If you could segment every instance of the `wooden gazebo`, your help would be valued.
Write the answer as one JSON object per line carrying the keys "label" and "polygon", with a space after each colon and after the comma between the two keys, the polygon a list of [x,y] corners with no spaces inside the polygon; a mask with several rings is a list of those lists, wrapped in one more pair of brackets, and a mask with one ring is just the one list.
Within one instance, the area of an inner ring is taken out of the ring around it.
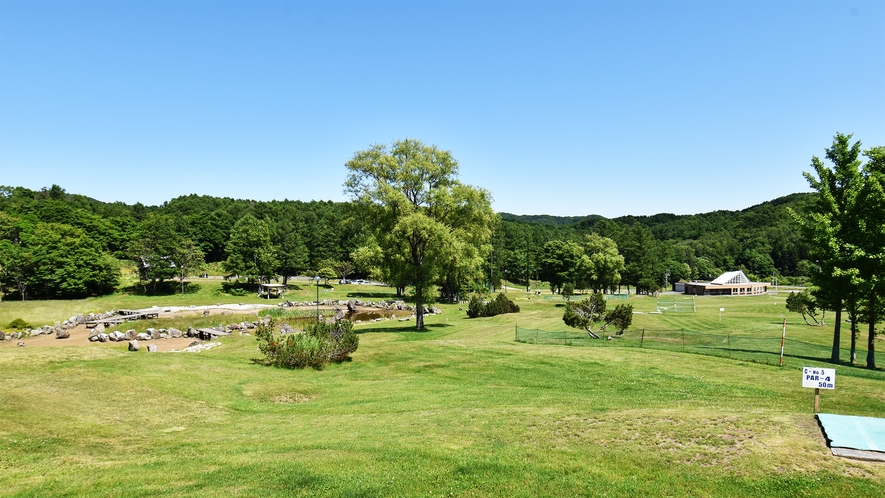
{"label": "wooden gazebo", "polygon": [[287,291],[287,286],[283,284],[272,284],[269,283],[265,284],[259,284],[258,297],[261,298],[263,297],[267,299],[276,298],[284,298],[284,293],[286,289]]}

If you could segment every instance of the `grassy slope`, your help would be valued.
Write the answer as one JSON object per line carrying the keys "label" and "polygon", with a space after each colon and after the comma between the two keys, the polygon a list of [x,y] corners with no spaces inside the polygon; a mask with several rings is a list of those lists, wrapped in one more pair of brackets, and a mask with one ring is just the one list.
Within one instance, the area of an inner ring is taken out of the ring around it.
{"label": "grassy slope", "polygon": [[[885,465],[831,458],[811,413],[811,391],[799,387],[798,370],[689,354],[625,348],[574,348],[513,343],[514,315],[469,321],[452,305],[441,316],[429,317],[430,331],[416,334],[400,321],[361,326],[361,343],[353,361],[319,372],[278,370],[251,363],[258,354],[253,337],[233,336],[220,347],[200,354],[132,354],[119,344],[55,348],[7,348],[0,350],[0,488],[10,495],[325,496],[565,496],[584,495],[637,496],[879,496],[885,484]],[[637,315],[637,327],[719,330],[718,307],[728,309],[721,325],[760,335],[780,335],[781,302],[767,297],[698,301],[700,313],[688,315]],[[823,411],[874,416],[885,414],[885,380],[844,375],[837,390],[822,393]],[[514,292],[524,311],[517,316],[521,326],[549,329],[563,328],[558,300],[528,300]],[[826,344],[826,331],[791,325],[788,334],[805,334]],[[376,288],[337,288],[326,297],[382,291]],[[635,298],[636,307],[654,309],[655,300]],[[234,298],[231,302],[251,302],[251,298]],[[304,300],[314,289],[302,289]]]}

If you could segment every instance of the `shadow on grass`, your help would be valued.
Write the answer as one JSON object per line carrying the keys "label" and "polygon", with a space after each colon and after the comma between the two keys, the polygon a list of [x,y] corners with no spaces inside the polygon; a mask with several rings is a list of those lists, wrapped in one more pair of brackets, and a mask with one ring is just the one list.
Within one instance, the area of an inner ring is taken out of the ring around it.
{"label": "shadow on grass", "polygon": [[403,300],[403,297],[398,297],[393,294],[389,293],[357,292],[348,292],[346,297],[366,298],[379,298],[399,300]]}
{"label": "shadow on grass", "polygon": [[416,330],[414,324],[404,323],[401,326],[379,327],[356,331],[357,334],[376,333],[399,333],[410,332],[425,333],[443,329],[454,326],[446,323],[432,324],[425,324],[425,328],[422,330]]}
{"label": "shadow on grass", "polygon": [[[708,346],[693,346],[697,353],[706,355],[723,357],[777,366],[780,353],[765,351],[745,349],[712,347]],[[885,368],[879,367],[872,369],[866,367],[866,365],[852,364],[846,361],[833,362],[828,358],[796,354],[791,354],[784,352],[784,358],[788,358],[802,360],[827,363],[837,366],[851,368],[850,373],[885,373]],[[756,356],[759,358],[748,358],[740,356],[732,356],[728,353],[742,353]],[[710,353],[711,349],[720,353]],[[687,347],[686,352],[696,352],[690,351]],[[766,360],[763,358],[770,358],[771,360]],[[865,350],[863,353],[865,358]]]}
{"label": "shadow on grass", "polygon": [[[181,285],[179,281],[169,281],[157,282],[156,285],[150,283],[136,284],[120,289],[125,293],[132,295],[145,296],[160,296],[181,294]],[[197,294],[203,288],[199,283],[189,282],[184,282],[184,294]]]}

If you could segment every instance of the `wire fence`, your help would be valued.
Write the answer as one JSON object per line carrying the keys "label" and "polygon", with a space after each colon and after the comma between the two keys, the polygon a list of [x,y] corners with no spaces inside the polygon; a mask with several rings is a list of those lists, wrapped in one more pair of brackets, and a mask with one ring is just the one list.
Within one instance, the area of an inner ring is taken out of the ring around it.
{"label": "wire fence", "polygon": [[[516,326],[515,333],[516,341],[525,343],[591,347],[643,348],[719,356],[773,365],[780,364],[781,344],[781,337],[758,337],[730,334],[715,334],[691,331],[684,329],[660,330],[645,329],[627,330],[619,336],[612,333],[599,339],[590,338],[587,333],[576,329],[564,331],[547,331]],[[832,347],[787,338],[783,343],[785,362],[795,366],[799,360],[806,361],[829,362]],[[867,353],[866,349],[856,349],[857,359],[861,366],[865,364]],[[876,352],[876,365],[882,366],[885,362],[885,353]],[[843,359],[849,359],[849,350],[843,347],[840,354]]]}

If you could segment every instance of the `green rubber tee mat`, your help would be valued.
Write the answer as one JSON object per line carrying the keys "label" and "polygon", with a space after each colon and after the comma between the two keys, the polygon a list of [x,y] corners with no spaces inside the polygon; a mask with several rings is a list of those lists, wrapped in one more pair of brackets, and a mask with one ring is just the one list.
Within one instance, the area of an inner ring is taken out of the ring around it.
{"label": "green rubber tee mat", "polygon": [[885,452],[885,419],[881,418],[825,414],[816,414],[830,447],[848,448],[869,451]]}

